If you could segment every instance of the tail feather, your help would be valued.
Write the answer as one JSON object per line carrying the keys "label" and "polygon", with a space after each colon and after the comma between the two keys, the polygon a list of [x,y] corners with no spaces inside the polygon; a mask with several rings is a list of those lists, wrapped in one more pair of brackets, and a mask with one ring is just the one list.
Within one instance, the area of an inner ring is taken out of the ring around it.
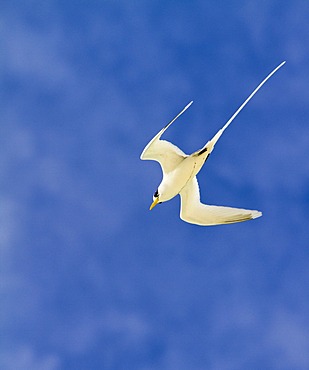
{"label": "tail feather", "polygon": [[278,66],[270,73],[267,76],[256,88],[248,97],[236,111],[226,123],[216,134],[199,152],[199,155],[202,151],[203,153],[207,151],[209,155],[211,153],[216,143],[219,139],[225,130],[231,123],[245,106],[258,91],[267,81],[267,80],[271,78],[274,73],[283,66],[286,62],[284,61]]}

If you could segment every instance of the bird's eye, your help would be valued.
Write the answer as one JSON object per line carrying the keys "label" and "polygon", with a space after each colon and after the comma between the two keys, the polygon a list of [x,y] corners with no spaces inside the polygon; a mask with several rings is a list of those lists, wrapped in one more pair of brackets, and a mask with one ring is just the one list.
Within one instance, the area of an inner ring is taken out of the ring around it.
{"label": "bird's eye", "polygon": [[159,197],[159,194],[157,189],[155,193],[154,194],[155,199],[156,198]]}

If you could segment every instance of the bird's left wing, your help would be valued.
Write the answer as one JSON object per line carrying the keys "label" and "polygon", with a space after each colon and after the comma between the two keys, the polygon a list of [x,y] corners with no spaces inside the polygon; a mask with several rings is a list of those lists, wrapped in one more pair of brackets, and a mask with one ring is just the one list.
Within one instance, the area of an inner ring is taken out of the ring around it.
{"label": "bird's left wing", "polygon": [[235,223],[249,220],[262,216],[261,212],[255,210],[251,210],[236,208],[221,206],[208,205],[200,203],[200,193],[196,176],[190,180],[180,193],[181,199],[181,205],[180,218],[184,221],[190,223],[204,226]]}
{"label": "bird's left wing", "polygon": [[161,166],[163,173],[168,173],[177,167],[187,155],[175,145],[169,142],[164,140],[160,140],[161,136],[170,125],[183,113],[188,109],[193,102],[191,101],[181,112],[160,131],[146,146],[141,154],[140,159],[145,160],[153,160],[159,162]]}

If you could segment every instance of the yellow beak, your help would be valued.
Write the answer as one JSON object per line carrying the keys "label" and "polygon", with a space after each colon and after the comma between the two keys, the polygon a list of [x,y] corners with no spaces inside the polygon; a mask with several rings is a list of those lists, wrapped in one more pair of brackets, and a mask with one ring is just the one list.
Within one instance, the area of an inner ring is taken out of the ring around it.
{"label": "yellow beak", "polygon": [[150,210],[151,210],[158,204],[159,198],[158,197],[156,198],[155,199],[151,205],[149,209]]}

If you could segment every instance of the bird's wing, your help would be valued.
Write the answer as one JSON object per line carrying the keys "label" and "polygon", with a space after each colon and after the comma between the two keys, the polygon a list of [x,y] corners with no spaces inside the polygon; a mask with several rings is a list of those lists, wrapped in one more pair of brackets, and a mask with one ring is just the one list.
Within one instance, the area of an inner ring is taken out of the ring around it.
{"label": "bird's wing", "polygon": [[150,142],[145,149],[142,154],[140,158],[143,160],[153,160],[158,162],[161,166],[163,173],[166,174],[170,172],[176,168],[182,161],[187,155],[181,151],[177,146],[167,141],[159,139],[155,137],[155,140]]}
{"label": "bird's wing", "polygon": [[180,193],[181,199],[181,205],[180,218],[184,221],[194,224],[206,226],[211,225],[227,224],[240,222],[249,220],[262,216],[261,212],[255,210],[251,210],[221,206],[207,205],[200,203],[200,195],[198,183],[195,176],[182,190]]}
{"label": "bird's wing", "polygon": [[191,101],[181,112],[160,131],[146,146],[143,151],[140,157],[143,160],[153,160],[159,162],[162,168],[164,174],[169,172],[176,168],[182,161],[187,155],[182,151],[175,145],[169,142],[164,140],[160,140],[160,138],[165,131],[184,111],[188,109],[193,102]]}

